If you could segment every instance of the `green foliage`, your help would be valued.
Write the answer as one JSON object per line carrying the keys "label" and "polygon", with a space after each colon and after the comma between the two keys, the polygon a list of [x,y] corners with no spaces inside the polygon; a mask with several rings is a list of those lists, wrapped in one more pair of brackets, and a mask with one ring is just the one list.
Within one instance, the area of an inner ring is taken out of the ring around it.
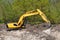
{"label": "green foliage", "polygon": [[[36,10],[38,8],[43,12],[45,13],[48,18],[51,22],[52,23],[60,23],[59,19],[60,21],[60,15],[59,17],[60,13],[60,1],[58,0],[53,1],[55,0],[0,0],[0,23],[5,22],[3,23],[8,22],[17,22],[20,16],[26,12],[32,10]],[[31,16],[26,18],[26,20],[28,23],[35,24],[39,23],[44,22],[40,16],[38,15],[36,16]],[[35,20],[34,21],[34,19],[35,19]]]}

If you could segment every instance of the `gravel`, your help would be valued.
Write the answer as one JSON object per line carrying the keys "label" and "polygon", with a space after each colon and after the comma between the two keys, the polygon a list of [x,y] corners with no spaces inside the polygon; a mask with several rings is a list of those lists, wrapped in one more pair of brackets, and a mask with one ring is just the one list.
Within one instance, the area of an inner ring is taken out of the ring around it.
{"label": "gravel", "polygon": [[[60,24],[59,25],[55,25],[55,27],[52,28],[45,28],[43,29],[43,27],[41,27],[41,24],[38,25],[30,25],[30,24],[26,24],[26,29],[22,29],[22,30],[11,30],[12,31],[0,30],[0,40],[60,40],[60,29],[59,29],[60,28]],[[4,24],[1,25],[0,23],[0,26],[3,26],[3,27],[5,26]],[[4,25],[4,26],[3,25]]]}

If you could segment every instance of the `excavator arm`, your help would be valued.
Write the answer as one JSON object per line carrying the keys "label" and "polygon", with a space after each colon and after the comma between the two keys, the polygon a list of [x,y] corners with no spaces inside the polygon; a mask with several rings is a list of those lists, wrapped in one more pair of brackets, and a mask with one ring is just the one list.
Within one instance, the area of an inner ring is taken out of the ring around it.
{"label": "excavator arm", "polygon": [[49,21],[44,13],[38,9],[37,8],[38,13],[42,18],[45,22],[50,23],[50,21]]}
{"label": "excavator arm", "polygon": [[19,20],[18,23],[19,26],[20,24],[23,20],[25,17],[35,15],[40,15],[45,22],[50,23],[50,22],[45,15],[45,14],[38,9],[37,8],[37,12],[32,11],[28,12],[25,13],[27,14],[22,15]]}
{"label": "excavator arm", "polygon": [[45,14],[38,9],[35,11],[34,10],[32,11],[27,12],[20,17],[18,23],[10,23],[6,24],[8,25],[8,28],[13,28],[11,29],[16,28],[20,28],[22,25],[24,21],[24,17],[25,18],[29,16],[38,15],[40,15],[45,22],[50,23],[50,22],[45,15]]}

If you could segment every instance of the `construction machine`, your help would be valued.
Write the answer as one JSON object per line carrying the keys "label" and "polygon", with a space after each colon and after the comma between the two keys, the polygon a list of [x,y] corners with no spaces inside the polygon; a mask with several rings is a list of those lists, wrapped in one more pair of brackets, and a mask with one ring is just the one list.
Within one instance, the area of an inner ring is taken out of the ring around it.
{"label": "construction machine", "polygon": [[[21,28],[24,22],[24,18],[29,17],[27,16],[39,15],[40,15],[45,22],[49,24],[51,24],[50,22],[45,15],[41,10],[38,9],[36,10],[29,11],[24,14],[21,16],[20,15],[19,21],[15,23],[16,22],[12,23],[7,23],[7,25],[8,29],[12,29]],[[51,25],[49,25],[49,26],[50,26]]]}

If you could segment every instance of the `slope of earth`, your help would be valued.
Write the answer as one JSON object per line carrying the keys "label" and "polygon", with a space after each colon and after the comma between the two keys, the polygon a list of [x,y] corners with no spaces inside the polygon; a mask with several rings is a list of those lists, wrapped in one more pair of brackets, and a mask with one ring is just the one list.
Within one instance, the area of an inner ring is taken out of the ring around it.
{"label": "slope of earth", "polygon": [[[42,27],[42,24],[36,25],[34,25],[26,24],[26,28],[21,30],[17,30],[7,31],[4,29],[4,30],[0,28],[0,40],[60,40],[60,24],[56,25],[55,24],[53,28],[48,28],[46,29]],[[6,25],[4,24],[0,24],[0,27],[4,27]]]}

